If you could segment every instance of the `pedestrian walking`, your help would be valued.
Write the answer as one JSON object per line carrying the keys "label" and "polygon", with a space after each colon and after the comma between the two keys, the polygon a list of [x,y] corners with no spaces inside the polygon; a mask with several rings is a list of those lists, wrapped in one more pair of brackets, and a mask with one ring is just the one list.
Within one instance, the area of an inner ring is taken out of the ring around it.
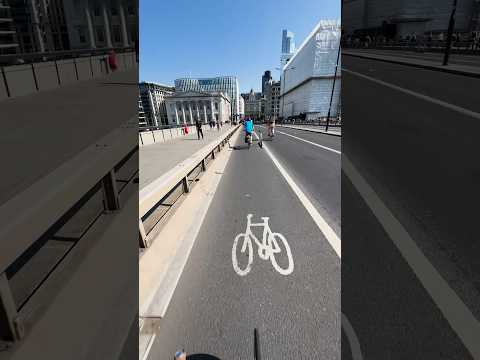
{"label": "pedestrian walking", "polygon": [[217,126],[217,130],[220,131],[220,122],[217,118],[216,124]]}
{"label": "pedestrian walking", "polygon": [[200,140],[200,135],[203,140],[204,137],[202,128],[202,124],[197,118],[195,122],[195,123],[197,131],[198,140]]}

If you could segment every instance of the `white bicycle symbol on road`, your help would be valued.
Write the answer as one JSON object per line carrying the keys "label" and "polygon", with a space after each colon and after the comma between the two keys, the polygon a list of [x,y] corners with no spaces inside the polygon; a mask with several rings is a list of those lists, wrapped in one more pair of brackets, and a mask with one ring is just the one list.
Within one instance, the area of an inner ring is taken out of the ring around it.
{"label": "white bicycle symbol on road", "polygon": [[[245,233],[238,234],[235,238],[232,249],[232,262],[234,269],[238,275],[243,276],[247,275],[250,272],[253,260],[253,245],[252,238],[258,246],[258,254],[261,259],[266,260],[270,259],[271,262],[276,271],[283,275],[288,275],[292,273],[294,268],[294,264],[290,248],[288,242],[282,234],[272,232],[268,223],[269,221],[269,217],[261,217],[264,222],[258,223],[252,223],[251,220],[253,216],[252,214],[247,214],[247,227]],[[248,263],[243,269],[238,265],[237,250],[240,238],[243,238],[243,243],[240,250],[243,255],[247,251]],[[277,262],[275,255],[281,253],[284,248],[288,259],[288,265],[286,268],[282,268]],[[251,229],[253,227],[263,227],[263,236],[262,241],[259,241],[253,233]]]}

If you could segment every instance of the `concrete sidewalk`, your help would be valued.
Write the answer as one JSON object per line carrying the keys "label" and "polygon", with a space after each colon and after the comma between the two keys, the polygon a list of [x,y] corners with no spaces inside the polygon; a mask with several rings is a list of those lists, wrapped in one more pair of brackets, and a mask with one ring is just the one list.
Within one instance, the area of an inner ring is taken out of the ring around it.
{"label": "concrete sidewalk", "polygon": [[418,57],[412,57],[388,55],[379,51],[359,51],[345,50],[341,52],[343,55],[352,56],[368,59],[381,61],[410,66],[431,70],[440,71],[460,75],[472,77],[480,77],[480,66],[475,66],[455,64],[450,64],[442,67],[441,62],[416,58]]}
{"label": "concrete sidewalk", "polygon": [[181,162],[187,159],[199,150],[220,136],[233,129],[230,124],[226,124],[218,131],[216,127],[212,129],[207,125],[203,126],[204,139],[198,140],[196,130],[186,135],[164,142],[160,142],[146,146],[140,147],[139,154],[139,184],[141,189],[163,175]]}
{"label": "concrete sidewalk", "polygon": [[283,127],[301,130],[325,134],[336,136],[341,136],[341,128],[335,127],[329,129],[328,132],[324,130],[326,126],[320,125],[321,126],[309,125],[279,125],[279,127]]}

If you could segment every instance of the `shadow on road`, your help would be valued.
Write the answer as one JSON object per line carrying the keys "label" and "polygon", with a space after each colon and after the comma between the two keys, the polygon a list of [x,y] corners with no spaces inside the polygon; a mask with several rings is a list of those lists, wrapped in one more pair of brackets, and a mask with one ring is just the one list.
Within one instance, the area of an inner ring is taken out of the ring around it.
{"label": "shadow on road", "polygon": [[187,360],[221,360],[221,359],[215,356],[206,354],[195,354],[187,356]]}

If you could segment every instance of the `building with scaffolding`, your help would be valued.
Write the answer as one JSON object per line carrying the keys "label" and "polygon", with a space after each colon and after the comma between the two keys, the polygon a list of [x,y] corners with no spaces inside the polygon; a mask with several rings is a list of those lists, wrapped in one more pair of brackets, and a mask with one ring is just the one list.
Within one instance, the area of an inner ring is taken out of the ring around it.
{"label": "building with scaffolding", "polygon": [[314,120],[326,117],[329,113],[333,117],[338,116],[340,104],[341,74],[340,38],[341,32],[340,20],[321,20],[303,42],[290,60],[282,69],[281,86],[280,116],[284,118],[300,116],[304,115],[307,120]]}

